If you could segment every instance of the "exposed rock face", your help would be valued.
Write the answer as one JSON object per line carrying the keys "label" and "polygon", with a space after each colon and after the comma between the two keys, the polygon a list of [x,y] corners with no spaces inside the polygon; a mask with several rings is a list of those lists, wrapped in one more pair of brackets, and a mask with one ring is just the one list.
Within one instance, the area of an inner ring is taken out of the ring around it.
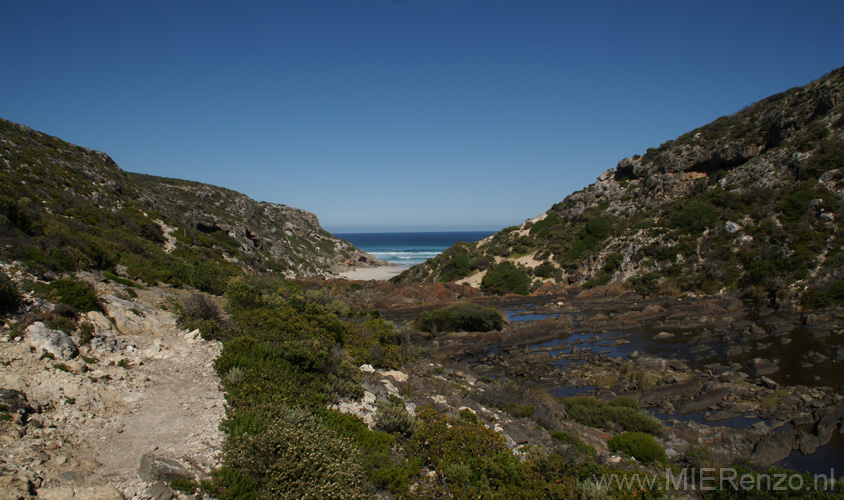
{"label": "exposed rock face", "polygon": [[42,322],[36,322],[26,328],[26,341],[33,347],[44,352],[50,353],[57,358],[65,360],[70,359],[78,355],[79,351],[70,336],[63,332],[47,328]]}
{"label": "exposed rock face", "polygon": [[[224,234],[238,243],[238,251],[245,256],[254,256],[280,262],[290,270],[285,273],[290,277],[299,276],[332,275],[356,267],[374,266],[380,263],[376,258],[362,251],[345,241],[335,237],[321,228],[317,216],[307,211],[279,204],[255,201],[239,193],[230,190],[193,182],[130,174],[156,196],[148,195],[146,199],[153,208],[205,234]],[[177,205],[171,200],[180,200]]]}

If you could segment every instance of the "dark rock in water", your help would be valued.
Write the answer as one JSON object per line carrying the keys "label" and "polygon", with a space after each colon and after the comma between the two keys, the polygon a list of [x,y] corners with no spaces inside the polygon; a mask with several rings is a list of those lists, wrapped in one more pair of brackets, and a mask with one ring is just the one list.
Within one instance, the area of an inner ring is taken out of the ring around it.
{"label": "dark rock in water", "polygon": [[821,363],[828,360],[829,358],[825,355],[818,352],[810,351],[807,355],[809,361],[813,363]]}
{"label": "dark rock in water", "polygon": [[844,406],[840,404],[836,406],[829,406],[821,410],[817,410],[817,414],[818,420],[814,432],[818,439],[821,445],[826,444],[830,439],[844,417]]}
{"label": "dark rock in water", "polygon": [[169,481],[175,478],[193,479],[193,474],[189,471],[178,461],[171,459],[157,456],[151,453],[142,456],[140,461],[139,472],[140,477],[145,481],[151,483],[159,481]]}
{"label": "dark rock in water", "polygon": [[769,378],[765,376],[761,376],[760,380],[764,386],[769,388],[772,389],[777,389],[778,385],[776,382]]}
{"label": "dark rock in water", "polygon": [[805,431],[799,430],[794,443],[795,449],[798,449],[802,454],[807,455],[815,453],[820,445],[818,437],[807,433]]}
{"label": "dark rock in water", "polygon": [[776,364],[768,360],[761,358],[754,358],[746,363],[746,366],[750,374],[755,377],[775,373],[779,369]]}
{"label": "dark rock in water", "polygon": [[753,461],[765,466],[769,466],[788,457],[792,450],[794,444],[796,431],[792,430],[775,434],[768,434],[762,437],[757,443],[752,452],[750,457]]}
{"label": "dark rock in water", "polygon": [[666,400],[675,399],[690,394],[694,394],[701,388],[702,384],[699,380],[693,379],[688,382],[651,388],[642,392],[640,400],[640,404],[644,406],[649,406],[660,405]]}
{"label": "dark rock in water", "polygon": [[749,376],[743,372],[727,372],[718,376],[718,380],[725,383],[734,383],[741,382]]}
{"label": "dark rock in water", "polygon": [[733,391],[729,388],[725,387],[711,390],[703,393],[691,400],[684,402],[680,407],[680,413],[691,413],[707,409],[718,404]]}

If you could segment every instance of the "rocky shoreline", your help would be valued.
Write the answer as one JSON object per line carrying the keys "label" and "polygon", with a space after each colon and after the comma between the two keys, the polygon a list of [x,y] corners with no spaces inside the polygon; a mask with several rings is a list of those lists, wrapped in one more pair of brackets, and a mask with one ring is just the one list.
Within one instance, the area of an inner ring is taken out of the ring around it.
{"label": "rocky shoreline", "polygon": [[[481,333],[415,334],[414,342],[432,355],[396,370],[379,370],[367,365],[359,367],[363,398],[336,402],[334,407],[371,425],[380,402],[400,400],[411,414],[425,406],[462,419],[468,413],[502,435],[514,454],[527,453],[534,445],[578,458],[575,444],[560,441],[560,432],[593,449],[602,464],[625,460],[607,446],[613,432],[579,423],[568,416],[561,396],[590,395],[607,402],[620,397],[635,399],[640,409],[660,419],[665,427],[656,438],[670,460],[679,461],[703,448],[726,464],[743,457],[761,466],[777,464],[796,452],[809,456],[844,432],[844,397],[837,373],[844,359],[844,314],[840,311],[759,310],[731,297],[643,298],[637,295],[582,295],[488,298],[457,285],[401,287],[373,280],[353,289],[345,280],[306,283],[370,308],[377,303],[383,315],[398,322],[411,322],[420,311],[465,299],[506,311],[510,324],[500,332]],[[221,345],[177,326],[174,306],[192,292],[164,287],[131,290],[95,275],[79,275],[96,287],[103,310],[86,313],[85,321],[95,326],[89,339],[75,338],[36,322],[24,328],[12,323],[4,325],[0,355],[3,370],[0,397],[11,418],[1,422],[0,457],[0,491],[15,498],[145,499],[190,498],[166,485],[174,477],[203,480],[218,463],[223,434],[218,429],[226,405],[213,364]],[[433,471],[423,471],[418,487],[436,479]],[[52,308],[33,296],[27,298],[33,308]]]}
{"label": "rocky shoreline", "polygon": [[[639,295],[608,297],[570,297],[547,299],[484,300],[512,311],[510,329],[483,334],[453,334],[436,339],[442,356],[468,364],[478,376],[511,378],[559,396],[590,394],[601,400],[632,396],[642,408],[663,419],[667,425],[661,440],[669,456],[678,457],[696,447],[703,447],[733,458],[747,458],[762,466],[777,464],[795,451],[809,456],[839,433],[844,435],[844,402],[840,378],[822,375],[841,369],[844,325],[840,311],[825,311],[806,314],[796,311],[751,310],[737,299],[719,298],[643,300]],[[791,360],[771,356],[775,346],[789,346]],[[801,373],[788,368],[795,363]],[[524,316],[532,321],[517,321]]]}

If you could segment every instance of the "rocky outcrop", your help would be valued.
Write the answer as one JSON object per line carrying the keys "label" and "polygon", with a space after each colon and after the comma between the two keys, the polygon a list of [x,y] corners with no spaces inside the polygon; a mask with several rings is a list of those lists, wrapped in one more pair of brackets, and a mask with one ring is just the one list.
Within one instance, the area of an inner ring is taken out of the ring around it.
{"label": "rocky outcrop", "polygon": [[26,328],[25,333],[27,343],[34,348],[42,352],[48,353],[56,358],[66,360],[77,356],[79,352],[77,347],[69,335],[61,331],[53,330],[48,328],[41,322],[36,322]]}

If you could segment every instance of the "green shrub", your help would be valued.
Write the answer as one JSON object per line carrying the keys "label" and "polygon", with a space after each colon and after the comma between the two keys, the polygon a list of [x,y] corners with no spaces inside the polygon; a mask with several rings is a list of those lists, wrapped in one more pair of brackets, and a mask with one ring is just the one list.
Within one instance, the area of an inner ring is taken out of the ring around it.
{"label": "green shrub", "polygon": [[674,205],[668,215],[668,221],[670,226],[686,234],[697,234],[702,232],[707,228],[713,226],[717,220],[717,210],[710,204],[695,200],[692,200]]}
{"label": "green shrub", "polygon": [[363,471],[360,466],[360,454],[352,444],[324,426],[316,416],[307,411],[276,408],[276,414],[266,418],[265,426],[256,434],[244,434],[239,437],[230,436],[224,444],[224,466],[214,474],[214,494],[223,500],[232,500],[242,498],[277,499],[366,499],[363,489]]}
{"label": "green shrub", "polygon": [[558,273],[558,268],[550,262],[546,261],[539,265],[540,266],[535,267],[533,271],[535,276],[542,278],[550,278]]}
{"label": "green shrub", "polygon": [[18,311],[20,307],[22,299],[22,296],[13,283],[4,272],[0,272],[0,314],[14,312]]}
{"label": "green shrub", "polygon": [[87,312],[101,308],[94,288],[90,284],[74,279],[63,278],[54,280],[47,285],[47,289],[51,299],[57,302],[69,305],[81,312]]}
{"label": "green shrub", "polygon": [[516,418],[521,418],[530,417],[534,414],[535,410],[534,406],[530,404],[524,404],[513,402],[505,404],[503,410],[508,413],[512,416]]}
{"label": "green shrub", "polygon": [[413,434],[416,426],[415,418],[407,411],[403,402],[399,398],[391,397],[389,401],[385,402],[379,402],[373,418],[377,429],[389,433],[397,433],[407,435]]}
{"label": "green shrub", "polygon": [[181,492],[190,495],[196,493],[200,486],[192,479],[185,478],[181,477],[175,477],[168,482],[168,486],[173,490]]}
{"label": "green shrub", "polygon": [[585,223],[574,236],[574,240],[569,248],[565,253],[565,261],[569,263],[575,262],[599,250],[604,242],[612,233],[613,225],[606,217],[593,217],[586,219]]}
{"label": "green shrub", "polygon": [[588,445],[582,441],[579,437],[563,431],[550,431],[551,437],[563,443],[571,445],[582,452],[591,455],[595,455],[596,451],[594,447]]}
{"label": "green shrub", "polygon": [[128,287],[133,288],[144,289],[144,287],[133,281],[126,278],[121,277],[109,271],[105,271],[102,273],[105,278]]}
{"label": "green shrub", "polygon": [[836,136],[822,140],[820,149],[811,156],[805,163],[800,172],[800,178],[803,179],[817,178],[827,171],[839,168],[844,164],[844,139]]}
{"label": "green shrub", "polygon": [[483,278],[481,284],[481,290],[486,293],[501,295],[512,293],[522,295],[526,295],[530,292],[530,288],[532,281],[525,271],[509,262],[504,262],[489,269],[487,273]]}
{"label": "green shrub", "polygon": [[91,323],[85,322],[80,324],[78,330],[79,330],[80,344],[86,344],[92,340],[95,330],[95,326]]}
{"label": "green shrub", "polygon": [[504,325],[504,318],[499,310],[492,308],[487,308],[473,303],[460,303],[435,311],[427,311],[422,313],[419,320],[421,330],[429,333],[462,331],[483,332],[502,329]]}
{"label": "green shrub", "polygon": [[460,420],[464,421],[468,423],[479,423],[479,419],[475,412],[467,408],[460,409],[459,416]]}
{"label": "green shrub", "polygon": [[803,303],[810,308],[823,308],[844,303],[844,280],[837,280],[825,285],[816,287],[810,290],[803,299]]}
{"label": "green shrub", "polygon": [[653,436],[649,434],[641,432],[626,432],[612,437],[607,443],[611,451],[620,451],[637,459],[645,463],[654,463],[667,464],[667,459],[664,448],[655,441]]}
{"label": "green shrub", "polygon": [[448,251],[443,257],[447,259],[441,270],[440,281],[447,282],[467,276],[472,272],[469,256],[465,251]]}
{"label": "green shrub", "polygon": [[617,252],[615,252],[608,255],[603,266],[603,270],[608,273],[612,273],[620,268],[623,261],[623,255]]}
{"label": "green shrub", "polygon": [[618,398],[611,402],[601,401],[588,396],[566,398],[562,400],[568,415],[574,421],[593,427],[602,428],[613,432],[618,428],[625,431],[636,432],[643,432],[656,435],[661,434],[663,427],[662,422],[657,418],[638,411],[638,405],[630,398]]}
{"label": "green shrub", "polygon": [[540,239],[545,239],[549,237],[554,228],[563,222],[558,215],[553,213],[548,215],[543,219],[537,222],[530,227],[530,234]]}
{"label": "green shrub", "polygon": [[177,319],[177,324],[181,327],[187,330],[199,329],[204,339],[219,339],[223,329],[223,320],[221,312],[215,301],[205,294],[193,294],[181,302],[180,312]]}
{"label": "green shrub", "polygon": [[653,296],[659,293],[660,289],[659,280],[660,282],[660,274],[656,272],[651,272],[644,275],[631,277],[628,282],[630,283],[634,291],[645,297]]}

